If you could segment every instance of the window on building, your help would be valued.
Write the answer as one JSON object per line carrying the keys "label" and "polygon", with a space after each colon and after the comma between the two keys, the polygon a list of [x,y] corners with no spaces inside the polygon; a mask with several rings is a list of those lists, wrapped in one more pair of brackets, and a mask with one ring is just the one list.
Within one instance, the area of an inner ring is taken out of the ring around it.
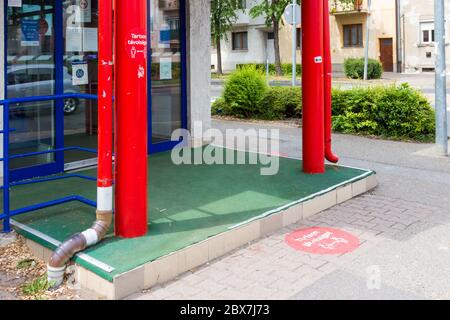
{"label": "window on building", "polygon": [[268,32],[267,35],[267,39],[270,40],[274,40],[274,33],[272,32]]}
{"label": "window on building", "polygon": [[232,49],[235,50],[248,50],[248,32],[233,32],[232,35]]}
{"label": "window on building", "polygon": [[435,37],[434,22],[423,22],[420,24],[421,36],[421,42],[424,44],[429,44],[434,42],[435,41]]}
{"label": "window on building", "polygon": [[361,24],[353,24],[351,25],[345,25],[343,26],[344,40],[344,47],[362,47],[363,45],[363,25]]}
{"label": "window on building", "polygon": [[302,44],[302,32],[301,28],[297,28],[297,30],[296,37],[297,37],[296,41],[297,49],[300,50],[301,50]]}

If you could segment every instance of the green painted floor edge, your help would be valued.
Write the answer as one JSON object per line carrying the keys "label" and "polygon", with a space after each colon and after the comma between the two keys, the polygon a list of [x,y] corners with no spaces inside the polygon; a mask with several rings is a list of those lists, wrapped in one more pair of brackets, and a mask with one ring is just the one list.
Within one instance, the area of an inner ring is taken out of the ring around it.
{"label": "green painted floor edge", "polygon": [[[362,179],[375,173],[368,170],[329,165],[324,175],[306,175],[301,170],[302,164],[300,160],[279,157],[280,169],[276,176],[260,176],[261,165],[186,165],[176,166],[171,161],[169,152],[149,156],[149,233],[144,237],[137,239],[124,239],[114,238],[111,230],[106,239],[98,245],[85,251],[89,256],[115,268],[113,272],[109,273],[78,257],[73,261],[109,281],[113,281],[114,277],[147,263],[226,231],[244,222],[277,212],[281,208],[291,206],[337,188],[342,185]],[[56,240],[63,241],[73,234],[88,229],[95,218],[95,209],[82,203],[73,202],[14,217],[15,220]],[[96,182],[75,178],[36,185],[13,187],[11,201],[12,209],[73,194],[78,194],[94,200],[96,196]],[[17,230],[24,236],[50,249],[55,249],[54,245],[24,230]],[[80,173],[94,177],[97,170],[89,169]]]}

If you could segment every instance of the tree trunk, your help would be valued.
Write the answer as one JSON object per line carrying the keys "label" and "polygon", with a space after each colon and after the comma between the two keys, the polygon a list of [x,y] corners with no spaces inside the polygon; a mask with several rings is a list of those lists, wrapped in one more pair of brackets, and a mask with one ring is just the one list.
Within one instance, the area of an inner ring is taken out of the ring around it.
{"label": "tree trunk", "polygon": [[221,75],[223,74],[222,65],[221,47],[221,39],[219,38],[216,39],[216,43],[217,61],[217,65],[216,69],[217,75]]}
{"label": "tree trunk", "polygon": [[278,76],[282,76],[281,59],[280,54],[279,35],[279,22],[274,16],[272,19],[273,23],[274,39],[275,62],[275,67],[276,75]]}

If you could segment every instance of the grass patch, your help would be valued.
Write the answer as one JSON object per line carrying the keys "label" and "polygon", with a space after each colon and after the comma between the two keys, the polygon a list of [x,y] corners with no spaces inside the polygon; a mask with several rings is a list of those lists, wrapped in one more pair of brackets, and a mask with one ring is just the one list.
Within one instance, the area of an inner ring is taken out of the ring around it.
{"label": "grass patch", "polygon": [[22,286],[22,293],[23,295],[32,297],[38,300],[43,299],[44,294],[53,286],[53,283],[49,282],[46,276],[47,275],[45,275],[31,281],[27,283]]}
{"label": "grass patch", "polygon": [[33,267],[36,265],[36,261],[33,259],[22,259],[24,260],[20,260],[17,264],[17,267],[19,270],[26,269]]}

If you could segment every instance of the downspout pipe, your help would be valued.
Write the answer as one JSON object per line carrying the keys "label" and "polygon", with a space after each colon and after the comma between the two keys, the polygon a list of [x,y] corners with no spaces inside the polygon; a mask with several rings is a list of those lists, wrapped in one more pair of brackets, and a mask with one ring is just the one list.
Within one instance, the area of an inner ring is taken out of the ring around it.
{"label": "downspout pipe", "polygon": [[47,266],[49,282],[55,287],[60,286],[64,279],[66,265],[73,256],[79,252],[102,241],[106,235],[112,224],[113,216],[113,168],[112,161],[113,145],[112,138],[113,130],[112,126],[113,120],[113,43],[112,39],[113,33],[113,7],[112,0],[99,0],[99,55],[98,72],[99,76],[98,99],[98,168],[97,195],[97,203],[96,220],[90,229],[75,235],[60,245],[54,252],[49,261]]}
{"label": "downspout pipe", "polygon": [[324,90],[324,113],[325,117],[324,121],[325,133],[325,158],[329,161],[333,163],[337,163],[339,161],[339,157],[333,153],[332,148],[332,71],[331,48],[330,23],[329,10],[329,0],[323,0],[324,4],[324,29],[323,33],[324,39],[324,83],[325,81]]}

